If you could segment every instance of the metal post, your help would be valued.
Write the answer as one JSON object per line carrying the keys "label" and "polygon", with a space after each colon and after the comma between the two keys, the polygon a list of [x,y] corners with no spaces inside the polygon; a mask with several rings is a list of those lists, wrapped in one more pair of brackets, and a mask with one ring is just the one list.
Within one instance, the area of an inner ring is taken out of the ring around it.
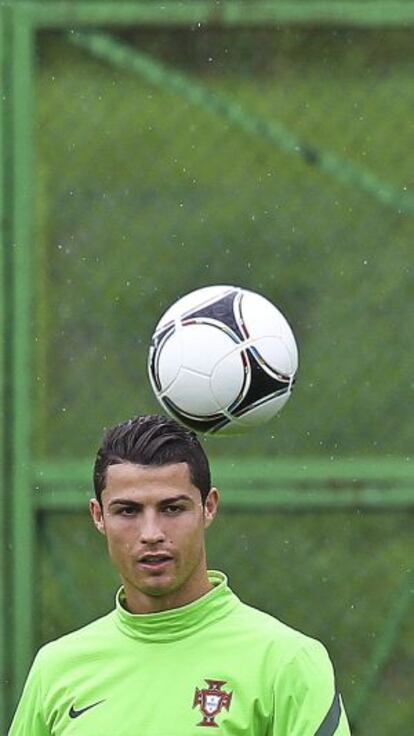
{"label": "metal post", "polygon": [[2,224],[1,233],[0,256],[0,390],[0,404],[1,408],[0,423],[0,539],[1,546],[0,563],[0,724],[1,732],[5,731],[5,723],[4,714],[6,710],[7,653],[6,597],[7,559],[6,523],[5,514],[6,510],[5,497],[6,488],[5,465],[5,359],[6,350],[5,331],[6,320],[5,315],[6,304],[5,295],[4,252],[5,245],[3,233],[5,229],[4,197],[6,189],[4,178],[6,169],[4,158],[4,134],[5,97],[7,94],[5,78],[6,74],[5,63],[6,59],[4,17],[4,10],[0,5],[0,45],[3,50],[1,62],[1,88],[3,92],[1,103],[0,127],[0,220]]}
{"label": "metal post", "polygon": [[32,30],[26,15],[25,8],[18,5],[12,6],[12,78],[11,99],[13,128],[14,132],[12,149],[13,203],[12,207],[13,229],[12,255],[13,259],[12,287],[13,291],[12,378],[12,469],[11,473],[13,502],[12,510],[13,598],[13,619],[12,642],[13,664],[13,697],[17,698],[26,675],[33,652],[34,628],[33,603],[34,557],[34,514],[31,478],[31,345],[33,340],[32,299],[32,282],[31,254],[33,247],[33,164],[32,139],[33,115],[33,53]]}
{"label": "metal post", "polygon": [[10,412],[10,392],[11,368],[10,357],[11,315],[11,253],[12,231],[11,206],[11,144],[12,128],[10,110],[10,78],[11,64],[10,19],[9,9],[2,5],[0,9],[1,87],[2,93],[0,99],[0,212],[1,230],[0,265],[0,435],[0,619],[0,731],[5,734],[11,709],[11,659],[10,636],[12,603],[11,596],[11,576],[12,556],[9,531],[10,507],[10,450],[11,444],[9,428]]}

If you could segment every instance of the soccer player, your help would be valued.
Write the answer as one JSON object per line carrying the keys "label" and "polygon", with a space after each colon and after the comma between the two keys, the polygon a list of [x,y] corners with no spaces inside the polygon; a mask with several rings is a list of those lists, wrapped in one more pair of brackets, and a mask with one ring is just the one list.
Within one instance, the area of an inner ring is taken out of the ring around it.
{"label": "soccer player", "polygon": [[350,732],[328,654],[322,644],[293,629],[274,618],[242,603],[230,588],[223,572],[207,571],[204,531],[213,522],[218,506],[218,490],[211,486],[208,460],[195,434],[164,417],[149,415],[129,420],[108,431],[98,452],[94,470],[95,498],[90,501],[91,516],[98,531],[106,536],[109,553],[122,581],[114,611],[78,630],[42,647],[34,660],[8,736],[201,736],[214,730],[223,736],[344,736]]}

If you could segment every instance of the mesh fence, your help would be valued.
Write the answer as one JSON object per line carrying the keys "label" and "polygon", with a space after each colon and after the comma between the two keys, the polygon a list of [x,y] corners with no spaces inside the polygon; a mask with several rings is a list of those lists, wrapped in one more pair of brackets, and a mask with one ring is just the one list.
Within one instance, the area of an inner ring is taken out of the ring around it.
{"label": "mesh fence", "polygon": [[[146,378],[146,349],[157,318],[177,296],[205,284],[227,282],[262,291],[286,312],[299,338],[302,364],[295,400],[283,417],[283,432],[276,423],[277,448],[284,452],[338,451],[342,453],[411,452],[410,402],[396,400],[396,394],[413,392],[412,375],[403,357],[414,325],[410,308],[412,218],[404,209],[404,195],[412,191],[409,112],[412,102],[410,34],[315,33],[286,31],[271,34],[244,33],[236,44],[230,35],[207,34],[196,43],[190,34],[134,34],[128,45],[169,61],[217,97],[233,100],[235,105],[263,122],[277,120],[284,129],[318,149],[332,151],[344,163],[364,167],[394,190],[402,205],[387,205],[354,181],[349,186],[255,132],[249,134],[224,116],[205,109],[169,88],[168,75],[161,85],[150,84],[139,74],[122,70],[73,46],[64,36],[43,38],[39,48],[38,99],[38,323],[37,376],[39,418],[37,435],[40,455],[88,454],[96,443],[96,428],[137,411],[156,409]],[[247,443],[250,449],[274,452],[275,444],[270,432]],[[234,441],[235,452],[247,445]]]}
{"label": "mesh fence", "polygon": [[[283,621],[322,640],[328,648],[335,663],[339,685],[348,709],[353,716],[356,733],[388,736],[395,729],[408,736],[413,718],[410,678],[413,662],[414,648],[410,615],[406,610],[390,656],[383,662],[378,646],[381,639],[394,636],[389,626],[403,600],[404,592],[413,582],[411,560],[413,554],[412,519],[402,512],[389,516],[379,513],[348,512],[289,514],[227,511],[223,509],[208,537],[210,567],[225,570],[234,589],[244,601],[276,616]],[[39,610],[43,612],[40,618],[39,643],[50,640],[111,610],[113,603],[113,593],[120,583],[108,561],[103,539],[91,530],[91,521],[84,515],[48,513],[43,519],[40,554]],[[359,696],[366,686],[368,691],[362,703]]]}
{"label": "mesh fence", "polygon": [[[159,411],[146,379],[147,346],[157,318],[180,295],[206,284],[233,283],[261,292],[281,307],[294,327],[301,350],[301,367],[296,392],[280,419],[250,437],[205,441],[212,455],[410,456],[412,373],[406,354],[414,326],[410,300],[412,273],[413,187],[410,114],[414,100],[412,33],[406,30],[357,31],[312,28],[210,31],[196,27],[191,30],[115,30],[108,36],[81,37],[74,33],[41,33],[37,45],[36,100],[37,203],[35,333],[34,448],[37,461],[93,457],[103,428],[132,414]],[[290,514],[254,512],[254,498],[250,512],[223,511],[209,537],[210,565],[225,569],[241,598],[324,640],[334,657],[346,700],[357,704],[360,686],[379,640],[387,635],[387,622],[412,583],[412,520],[408,514],[345,512]],[[110,609],[117,581],[98,535],[93,534],[85,514],[44,514],[41,518],[39,609],[39,644]],[[414,711],[408,688],[414,657],[413,632],[405,617],[392,655],[358,717],[358,734],[411,734]],[[88,595],[79,599],[79,579]]]}

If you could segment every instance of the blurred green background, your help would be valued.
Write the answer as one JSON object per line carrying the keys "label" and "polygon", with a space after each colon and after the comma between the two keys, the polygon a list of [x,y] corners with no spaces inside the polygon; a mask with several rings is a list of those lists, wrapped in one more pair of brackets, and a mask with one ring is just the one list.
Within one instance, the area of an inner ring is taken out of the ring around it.
{"label": "blurred green background", "polygon": [[[168,78],[160,89],[135,75],[96,60],[64,39],[45,36],[40,43],[37,80],[38,232],[37,310],[40,331],[36,359],[39,414],[39,454],[63,457],[93,452],[99,428],[131,414],[157,410],[146,376],[147,345],[158,318],[178,296],[206,284],[230,283],[260,291],[282,308],[295,328],[301,352],[301,369],[292,403],[271,429],[238,441],[208,444],[214,452],[307,453],[405,454],[411,451],[413,381],[406,357],[414,324],[409,295],[412,288],[412,217],[382,204],[356,186],[345,187],[329,175],[280,150],[259,135],[249,135],[218,115],[209,114],[169,89]],[[229,97],[243,109],[265,121],[277,120],[301,139],[372,171],[399,191],[412,190],[412,33],[288,29],[266,31],[203,30],[133,33],[130,44],[182,70],[217,95]],[[115,375],[122,376],[122,391],[114,390]]]}
{"label": "blurred green background", "polygon": [[[226,27],[218,22],[104,28],[114,44],[105,51],[78,36],[75,13],[72,22],[58,29],[45,28],[35,35],[32,288],[31,305],[31,456],[38,471],[35,492],[42,493],[42,468],[55,463],[93,461],[104,428],[134,414],[160,411],[146,376],[147,350],[152,331],[163,311],[179,296],[207,284],[230,283],[261,292],[281,308],[294,328],[300,351],[300,369],[294,394],[280,417],[245,437],[204,439],[220,487],[220,458],[250,458],[259,465],[289,457],[299,466],[304,457],[371,462],[374,486],[391,496],[393,484],[381,478],[381,461],[397,458],[407,468],[412,461],[413,207],[413,107],[414,31],[407,23],[370,25],[310,22]],[[357,503],[349,510],[305,507],[299,512],[255,508],[255,483],[247,477],[244,490],[251,496],[250,508],[225,507],[208,537],[211,565],[225,570],[242,599],[323,640],[333,656],[345,701],[361,736],[411,735],[414,715],[410,686],[414,657],[414,636],[408,611],[414,589],[412,515],[404,508],[386,512]],[[92,531],[85,505],[74,510],[48,510],[38,514],[37,646],[111,609],[117,577],[108,564],[102,539]],[[70,486],[87,500],[88,480]],[[342,489],[329,475],[316,488]],[[174,81],[177,70],[184,76],[181,92]],[[332,174],[320,163],[333,157]],[[268,133],[277,125],[279,144]],[[140,71],[133,71],[136,54],[141,60]],[[127,48],[127,62],[115,51]],[[365,487],[356,473],[353,486]],[[197,101],[193,85],[204,90]]]}

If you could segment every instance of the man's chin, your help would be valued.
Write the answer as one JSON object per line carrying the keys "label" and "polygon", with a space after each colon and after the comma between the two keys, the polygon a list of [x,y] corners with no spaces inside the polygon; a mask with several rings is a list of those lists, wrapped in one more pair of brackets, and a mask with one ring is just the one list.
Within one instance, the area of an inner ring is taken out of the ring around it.
{"label": "man's chin", "polygon": [[152,597],[161,597],[166,596],[175,592],[177,588],[176,580],[167,579],[165,576],[156,576],[154,575],[148,580],[138,582],[135,587],[143,594]]}
{"label": "man's chin", "polygon": [[175,591],[173,587],[165,586],[157,586],[152,586],[140,587],[140,592],[149,597],[160,598],[173,594]]}

